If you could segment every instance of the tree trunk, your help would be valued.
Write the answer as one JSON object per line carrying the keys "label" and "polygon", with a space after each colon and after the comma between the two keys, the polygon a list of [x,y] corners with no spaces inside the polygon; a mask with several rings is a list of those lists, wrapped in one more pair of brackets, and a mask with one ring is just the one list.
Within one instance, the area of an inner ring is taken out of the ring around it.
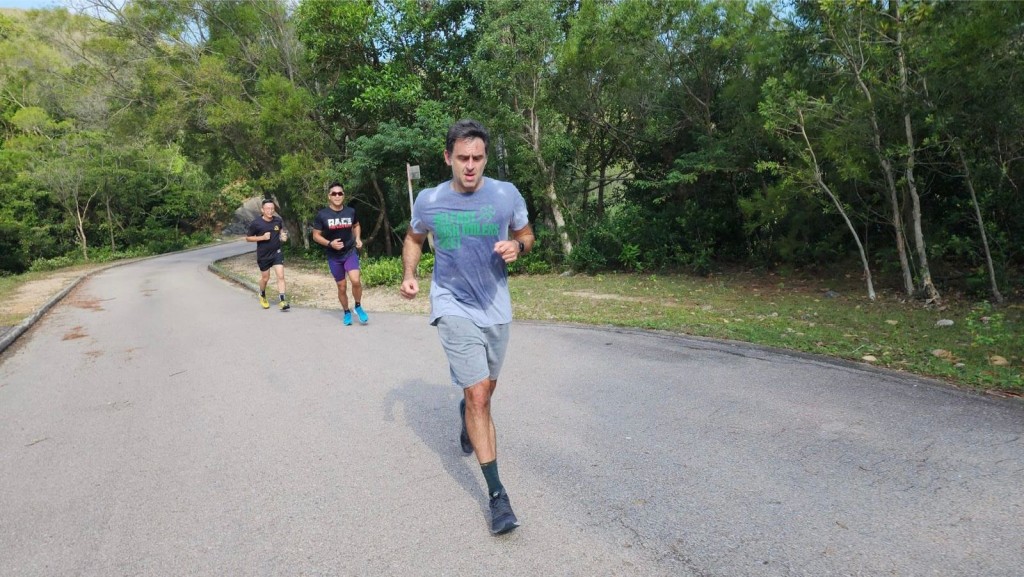
{"label": "tree trunk", "polygon": [[867,287],[868,297],[871,301],[877,300],[873,284],[870,268],[863,245],[852,223],[839,200],[824,180],[816,155],[805,129],[805,123],[802,111],[797,112],[800,121],[799,128],[812,163],[812,167],[816,183],[830,198],[846,224],[854,239],[859,252]]}
{"label": "tree trunk", "polygon": [[985,259],[989,275],[993,297],[998,304],[1002,304],[1004,300],[998,288],[997,282],[986,233],[982,216],[969,168],[962,148],[958,142],[954,142],[954,146],[958,154],[963,170],[965,182],[969,191],[974,209],[984,250]]}
{"label": "tree trunk", "polygon": [[560,208],[558,199],[553,181],[549,179],[546,188],[546,195],[550,203],[551,211],[562,245],[564,255],[568,257],[574,249],[565,229],[565,221]]}
{"label": "tree trunk", "polygon": [[110,246],[112,253],[116,251],[114,229],[114,221],[112,211],[110,204],[110,200],[109,195],[105,198],[105,205],[108,223],[110,239]]}
{"label": "tree trunk", "polygon": [[[294,219],[287,219],[282,216],[283,225],[286,231],[297,231],[302,238],[303,248],[308,250],[308,239],[304,233],[304,229],[299,221]],[[287,244],[291,245],[297,242],[299,240],[293,236],[289,232],[288,237]]]}
{"label": "tree trunk", "polygon": [[85,261],[89,261],[88,252],[87,237],[84,228],[84,211],[76,210],[72,212],[75,219],[75,227],[78,240]]}
{"label": "tree trunk", "polygon": [[914,171],[916,159],[916,147],[909,110],[907,104],[909,93],[906,57],[902,43],[902,23],[900,17],[898,0],[894,0],[893,4],[897,19],[897,35],[896,44],[900,75],[900,88],[904,119],[904,126],[907,144],[906,179],[912,203],[912,221],[915,245],[917,251],[920,270],[921,285],[927,296],[929,302],[938,304],[940,297],[931,277],[921,218],[920,198],[917,189]]}
{"label": "tree trunk", "polygon": [[910,264],[906,249],[907,245],[901,207],[892,164],[885,155],[881,142],[881,132],[876,115],[870,90],[857,74],[858,84],[870,105],[870,121],[872,128],[872,145],[883,173],[890,202],[892,225],[894,229],[897,252],[904,284],[905,293],[909,296],[913,295],[914,291],[913,277],[911,273]]}
{"label": "tree trunk", "polygon": [[372,178],[372,184],[380,205],[378,217],[373,230],[368,240],[372,241],[383,228],[386,255],[392,256],[393,252],[391,236],[388,224],[385,196],[376,178]]}
{"label": "tree trunk", "polygon": [[540,126],[539,119],[532,109],[530,112],[529,137],[530,144],[541,172],[545,177],[545,192],[558,235],[560,239],[564,256],[567,257],[572,254],[573,246],[565,229],[565,221],[561,208],[554,181],[555,176],[553,167],[548,167],[542,153],[540,143]]}
{"label": "tree trunk", "polygon": [[856,49],[842,42],[837,33],[833,29],[831,36],[839,48],[859,88],[869,105],[869,119],[872,131],[872,145],[883,174],[890,205],[892,224],[894,231],[898,257],[906,295],[911,296],[914,292],[914,283],[906,248],[905,234],[900,203],[893,166],[886,156],[881,140],[881,132],[875,108],[873,96],[862,75],[863,55]]}
{"label": "tree trunk", "polygon": [[876,300],[876,295],[873,284],[869,263],[866,257],[866,253],[862,243],[853,225],[838,199],[824,181],[817,164],[814,169],[815,173],[815,178],[819,186],[830,198],[833,202],[851,233],[858,249],[861,260],[867,288],[868,298],[872,301]]}

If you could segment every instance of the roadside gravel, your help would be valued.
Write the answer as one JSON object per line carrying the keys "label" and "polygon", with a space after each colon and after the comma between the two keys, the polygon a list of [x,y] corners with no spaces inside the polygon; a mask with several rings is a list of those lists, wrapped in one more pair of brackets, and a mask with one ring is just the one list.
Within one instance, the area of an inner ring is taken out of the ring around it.
{"label": "roadside gravel", "polygon": [[[326,270],[317,270],[303,263],[285,263],[285,278],[289,297],[293,305],[312,308],[331,309],[340,309],[335,282]],[[426,294],[422,294],[412,301],[402,298],[395,287],[363,287],[362,307],[368,312],[394,312],[426,315],[429,311],[429,300]],[[253,287],[259,282],[259,273],[253,254],[247,253],[222,260],[215,263],[221,270],[228,273],[237,282]],[[348,286],[349,298],[351,303],[351,286]],[[272,276],[271,287],[275,283]]]}

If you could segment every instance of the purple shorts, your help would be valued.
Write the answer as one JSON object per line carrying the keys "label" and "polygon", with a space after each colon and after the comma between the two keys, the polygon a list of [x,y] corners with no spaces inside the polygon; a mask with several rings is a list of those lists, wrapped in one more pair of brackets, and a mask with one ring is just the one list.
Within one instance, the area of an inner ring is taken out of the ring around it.
{"label": "purple shorts", "polygon": [[347,271],[360,270],[358,251],[350,250],[346,256],[340,258],[334,257],[328,257],[327,260],[330,270],[335,281],[339,282],[345,279]]}

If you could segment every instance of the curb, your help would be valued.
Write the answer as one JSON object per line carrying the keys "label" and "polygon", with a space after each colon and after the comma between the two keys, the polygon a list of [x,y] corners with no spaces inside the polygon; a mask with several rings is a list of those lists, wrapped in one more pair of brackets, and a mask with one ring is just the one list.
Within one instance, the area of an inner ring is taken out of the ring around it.
{"label": "curb", "polygon": [[239,285],[242,287],[252,291],[258,295],[259,293],[259,289],[257,285],[238,276],[225,269],[218,264],[219,261],[214,261],[207,266],[207,269],[211,272],[229,281]]}

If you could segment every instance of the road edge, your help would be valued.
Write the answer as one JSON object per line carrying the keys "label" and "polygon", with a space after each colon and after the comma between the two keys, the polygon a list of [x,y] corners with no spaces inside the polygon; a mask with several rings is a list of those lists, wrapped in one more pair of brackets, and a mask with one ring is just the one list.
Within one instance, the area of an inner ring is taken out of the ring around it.
{"label": "road edge", "polygon": [[113,263],[109,265],[95,269],[83,274],[75,279],[70,284],[48,300],[34,312],[1,336],[0,337],[0,354],[16,342],[18,338],[30,328],[44,315],[54,306],[62,300],[75,288],[86,279],[92,275],[109,269],[122,263]]}
{"label": "road edge", "polygon": [[171,252],[113,262],[84,273],[51,298],[34,312],[2,335],[0,335],[0,356],[52,308],[62,300],[75,288],[82,282],[93,275],[116,267],[141,261],[165,256],[177,253],[188,252],[232,242],[238,242],[239,239],[222,240],[204,245]]}

